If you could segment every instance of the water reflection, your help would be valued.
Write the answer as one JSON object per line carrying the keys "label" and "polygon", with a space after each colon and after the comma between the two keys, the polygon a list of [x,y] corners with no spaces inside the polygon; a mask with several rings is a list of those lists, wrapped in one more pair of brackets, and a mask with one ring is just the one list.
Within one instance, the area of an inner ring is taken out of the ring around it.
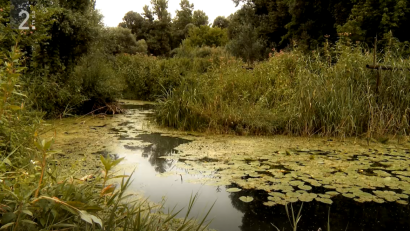
{"label": "water reflection", "polygon": [[[401,231],[410,229],[410,220],[409,218],[410,210],[409,206],[401,205],[394,203],[387,203],[379,204],[374,202],[370,203],[360,203],[340,195],[331,199],[335,202],[331,205],[328,205],[314,201],[307,203],[303,203],[302,211],[301,213],[302,217],[298,226],[298,230],[310,230],[315,231],[319,229],[326,230],[329,216],[331,230],[338,230],[342,231],[347,230],[362,230],[383,231],[388,230]],[[263,202],[267,201],[268,194],[263,191],[257,191],[247,190],[236,193],[229,194],[233,206],[240,211],[244,213],[242,220],[241,231],[266,231],[268,230],[277,231],[272,224],[276,226],[281,230],[291,230],[291,226],[284,206],[278,205],[272,207],[264,206]],[[242,196],[253,196],[255,200],[251,203],[244,203],[238,198]],[[298,202],[292,204],[296,216],[302,203]]]}
{"label": "water reflection", "polygon": [[135,140],[140,140],[145,142],[152,143],[144,147],[132,146],[128,145],[124,145],[125,148],[133,151],[140,150],[142,151],[142,157],[147,158],[152,166],[154,166],[155,170],[160,173],[163,173],[172,168],[175,162],[174,160],[168,160],[160,157],[173,155],[173,154],[177,153],[176,147],[182,144],[190,142],[191,141],[179,138],[164,136],[158,133],[151,134],[141,134],[136,137]]}

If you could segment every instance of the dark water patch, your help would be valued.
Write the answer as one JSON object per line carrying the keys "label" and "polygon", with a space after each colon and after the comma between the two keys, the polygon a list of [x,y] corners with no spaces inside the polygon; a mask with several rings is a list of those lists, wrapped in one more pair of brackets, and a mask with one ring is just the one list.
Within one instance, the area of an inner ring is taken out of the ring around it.
{"label": "dark water patch", "polygon": [[[298,230],[315,231],[319,229],[327,230],[328,217],[329,215],[331,230],[363,230],[382,231],[389,230],[393,231],[410,230],[410,207],[394,203],[389,203],[379,204],[374,202],[360,203],[340,195],[331,198],[334,204],[330,205],[315,201],[303,203],[301,213],[302,217],[298,226]],[[228,196],[233,206],[244,214],[242,218],[242,224],[239,229],[242,231],[277,231],[272,225],[273,224],[281,230],[292,230],[284,205],[277,205],[270,207],[263,204],[269,196],[265,191],[257,190],[243,190],[236,193],[232,193]],[[303,202],[297,202],[292,204],[287,204],[290,212],[292,205],[296,217]],[[242,196],[250,196],[255,199],[250,203],[246,203],[238,199]],[[231,187],[238,187],[234,185]]]}
{"label": "dark water patch", "polygon": [[200,159],[197,161],[204,162],[220,162],[218,161],[220,160],[207,157],[205,157]]}
{"label": "dark water patch", "polygon": [[140,150],[143,148],[139,146],[124,145],[124,149],[125,148],[129,150],[135,151],[136,150]]}
{"label": "dark water patch", "polygon": [[114,132],[117,133],[127,133],[127,131],[117,128],[110,128],[109,130]]}
{"label": "dark water patch", "polygon": [[137,137],[130,137],[127,135],[128,136],[120,135],[118,139],[118,140],[123,141],[134,141],[141,140]]}
{"label": "dark water patch", "polygon": [[139,110],[143,111],[156,109],[155,108],[156,106],[152,104],[132,105],[134,104],[124,104],[120,106],[122,107],[121,108],[125,109],[134,110]]}
{"label": "dark water patch", "polygon": [[117,125],[117,126],[122,127],[128,126],[129,125],[134,123],[130,121],[126,121],[124,122],[123,122]]}
{"label": "dark water patch", "polygon": [[109,124],[103,124],[105,125],[97,126],[89,126],[92,128],[103,128],[107,126]]}
{"label": "dark water patch", "polygon": [[391,165],[384,164],[379,162],[375,162],[369,167],[376,168],[387,168],[391,166]]}
{"label": "dark water patch", "polygon": [[105,158],[109,157],[114,160],[115,160],[119,159],[119,155],[117,154],[113,154],[111,153],[107,150],[99,150],[101,151],[97,151],[90,154],[97,155],[99,155],[97,156],[101,155]]}

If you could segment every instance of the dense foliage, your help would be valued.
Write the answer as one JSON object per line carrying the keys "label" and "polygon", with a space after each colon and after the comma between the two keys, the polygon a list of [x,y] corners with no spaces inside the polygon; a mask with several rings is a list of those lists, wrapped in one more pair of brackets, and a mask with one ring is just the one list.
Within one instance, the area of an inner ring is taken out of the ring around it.
{"label": "dense foliage", "polygon": [[352,33],[352,39],[355,41],[361,41],[370,44],[374,41],[374,37],[384,38],[389,31],[402,42],[409,41],[409,36],[406,32],[406,26],[410,19],[410,6],[407,1],[399,0],[378,1],[372,0],[351,0],[347,1],[335,0],[304,1],[300,0],[287,1],[285,0],[276,0],[272,1],[262,0],[234,0],[238,4],[240,1],[245,3],[244,8],[249,7],[252,9],[251,17],[256,19],[251,21],[261,37],[277,48],[283,48],[289,44],[296,43],[306,49],[316,49],[317,46],[322,46],[324,39],[324,35],[330,35],[330,40],[334,42],[339,38],[338,33]]}

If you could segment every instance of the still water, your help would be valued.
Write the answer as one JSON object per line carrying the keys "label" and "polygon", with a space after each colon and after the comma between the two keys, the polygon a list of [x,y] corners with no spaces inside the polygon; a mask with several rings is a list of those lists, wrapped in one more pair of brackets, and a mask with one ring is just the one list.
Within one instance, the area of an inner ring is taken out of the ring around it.
{"label": "still water", "polygon": [[[160,202],[165,196],[166,200],[165,209],[172,209],[176,205],[177,210],[187,205],[191,195],[198,192],[199,196],[192,215],[200,217],[204,215],[213,203],[216,202],[209,216],[212,221],[210,228],[222,231],[259,231],[277,230],[274,225],[281,230],[292,230],[284,205],[276,205],[271,208],[262,204],[267,201],[268,193],[262,190],[244,190],[234,193],[227,192],[227,188],[238,187],[237,185],[221,186],[213,186],[190,183],[194,180],[204,178],[200,171],[191,172],[183,169],[178,169],[178,164],[181,160],[170,158],[166,159],[160,157],[168,157],[178,154],[177,146],[191,143],[190,138],[183,138],[157,133],[148,133],[145,128],[150,125],[148,120],[153,112],[153,105],[137,105],[131,104],[123,106],[129,110],[126,114],[115,117],[111,130],[109,134],[113,136],[115,141],[102,152],[113,156],[117,158],[124,157],[122,168],[127,173],[131,173],[135,169],[131,190],[141,192],[152,201]],[[303,203],[298,230],[307,231],[328,230],[328,224],[332,231],[356,230],[393,231],[410,230],[410,206],[396,203],[378,203],[372,202],[360,203],[354,200],[339,195],[332,198],[334,204],[330,205],[315,201]],[[302,202],[292,203],[295,216],[299,212]],[[249,203],[243,202],[238,198],[242,196],[251,196],[255,199]],[[312,193],[324,193],[325,189],[321,187],[313,187]],[[211,159],[203,159],[203,161],[214,161]],[[203,152],[199,148],[196,152]],[[289,205],[289,212],[293,211]]]}

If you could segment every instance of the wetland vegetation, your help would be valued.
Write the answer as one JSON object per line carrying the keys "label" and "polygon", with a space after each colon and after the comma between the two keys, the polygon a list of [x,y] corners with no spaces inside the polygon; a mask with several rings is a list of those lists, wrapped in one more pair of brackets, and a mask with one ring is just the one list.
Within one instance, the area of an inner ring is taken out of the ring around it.
{"label": "wetland vegetation", "polygon": [[[186,0],[182,0],[175,17],[171,18],[166,0],[151,1],[151,6],[143,7],[143,14],[129,11],[116,28],[105,28],[95,0],[46,1],[0,1],[0,230],[206,230],[210,228],[218,230],[410,230],[410,81],[409,36],[405,31],[410,19],[410,4],[401,0],[319,1],[314,3],[298,0],[291,1],[233,0],[239,6],[237,12],[228,17],[217,17],[211,26],[205,13]],[[19,30],[14,24],[22,20],[21,9],[30,13],[29,30]]]}

